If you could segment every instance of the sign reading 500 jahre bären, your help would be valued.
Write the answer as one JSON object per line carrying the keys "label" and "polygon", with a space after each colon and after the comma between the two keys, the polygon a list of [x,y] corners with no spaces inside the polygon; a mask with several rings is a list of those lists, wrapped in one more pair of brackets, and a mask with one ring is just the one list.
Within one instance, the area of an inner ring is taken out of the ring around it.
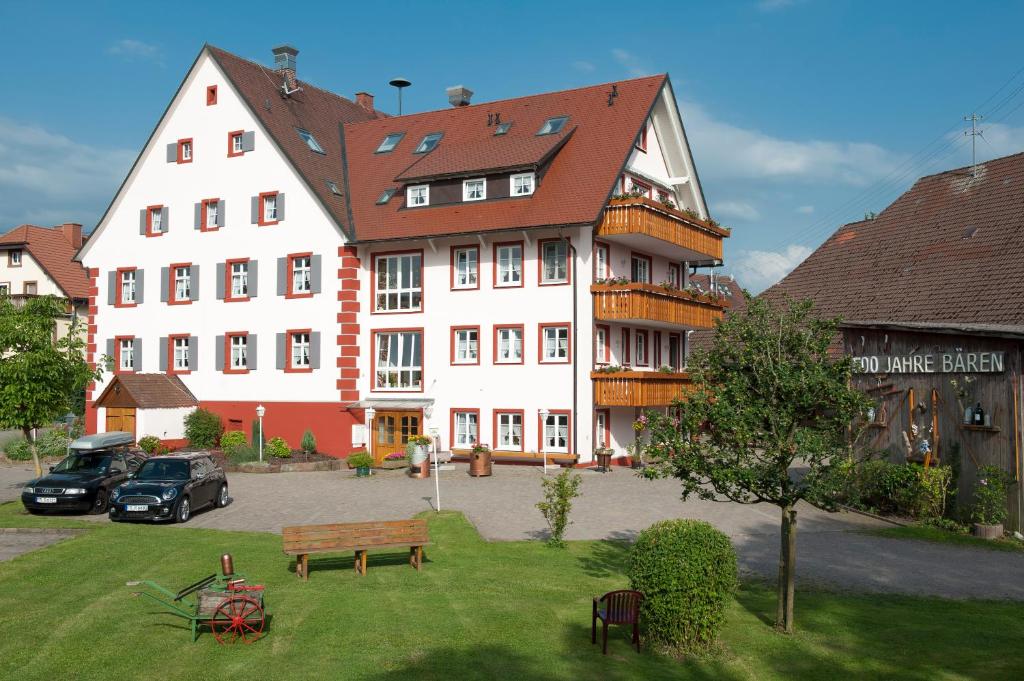
{"label": "sign reading 500 jahre b\u00e4ren", "polygon": [[853,368],[855,373],[962,373],[966,374],[977,373],[999,373],[1004,371],[1004,352],[958,352],[935,354],[924,354],[881,356],[875,355],[853,357]]}

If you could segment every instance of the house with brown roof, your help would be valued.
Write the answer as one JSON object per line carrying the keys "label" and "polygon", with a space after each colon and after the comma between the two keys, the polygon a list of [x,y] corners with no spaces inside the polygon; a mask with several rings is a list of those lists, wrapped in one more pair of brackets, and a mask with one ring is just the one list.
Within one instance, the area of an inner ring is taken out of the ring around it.
{"label": "house with brown roof", "polygon": [[[588,462],[595,448],[610,447],[621,455],[635,436],[631,424],[639,409],[667,406],[685,382],[686,330],[709,327],[723,313],[720,301],[688,286],[691,272],[721,263],[723,239],[730,233],[710,219],[670,80],[661,75],[477,104],[461,85],[437,95],[449,105],[434,111],[390,117],[376,110],[368,92],[347,100],[298,78],[296,49],[276,47],[272,69],[206,45],[193,65],[79,258],[88,267],[94,293],[90,346],[113,357],[116,375],[159,372],[178,376],[203,407],[219,412],[229,429],[247,430],[258,405],[266,407],[265,428],[296,446],[305,428],[314,430],[322,451],[340,455],[365,446],[378,458],[403,449],[411,434],[431,433],[442,449],[464,456],[478,442],[510,460]],[[92,401],[90,429],[103,429],[105,407]]]}
{"label": "house with brown roof", "polygon": [[785,278],[762,294],[773,300],[811,298],[822,315],[843,317],[842,351],[854,357],[858,384],[876,400],[863,446],[888,452],[894,460],[959,464],[961,499],[969,501],[979,466],[996,465],[1011,475],[1010,527],[1020,527],[1024,500],[1019,489],[1024,470],[1020,451],[1024,448],[1024,387],[1021,380],[1021,355],[1024,327],[1024,153],[923,177],[876,217],[844,225]]}
{"label": "house with brown roof", "polygon": [[89,283],[85,268],[73,258],[83,243],[82,225],[74,223],[67,223],[50,228],[30,225],[17,226],[0,236],[0,296],[5,296],[16,304],[22,304],[31,297],[52,295],[68,299],[67,314],[58,320],[58,334],[64,335],[74,318],[85,319],[88,313]]}

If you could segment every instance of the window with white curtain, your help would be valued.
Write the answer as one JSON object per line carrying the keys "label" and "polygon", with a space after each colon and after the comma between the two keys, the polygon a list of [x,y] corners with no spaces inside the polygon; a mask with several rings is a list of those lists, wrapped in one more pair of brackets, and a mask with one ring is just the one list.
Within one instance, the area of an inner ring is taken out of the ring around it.
{"label": "window with white curtain", "polygon": [[454,447],[465,448],[471,447],[478,442],[478,416],[476,412],[454,412]]}
{"label": "window with white curtain", "polygon": [[379,312],[412,311],[420,310],[422,305],[422,289],[421,272],[422,256],[418,253],[401,254],[376,256],[375,309]]}
{"label": "window with white curtain", "polygon": [[376,332],[375,390],[418,390],[422,388],[422,333],[418,331],[403,331],[399,332]]}

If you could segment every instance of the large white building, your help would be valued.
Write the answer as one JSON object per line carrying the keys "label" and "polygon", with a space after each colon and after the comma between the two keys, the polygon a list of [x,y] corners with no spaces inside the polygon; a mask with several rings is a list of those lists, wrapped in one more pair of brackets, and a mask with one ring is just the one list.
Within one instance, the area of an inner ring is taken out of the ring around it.
{"label": "large white building", "polygon": [[[665,407],[684,385],[687,331],[711,326],[722,311],[718,300],[687,288],[692,269],[719,263],[726,231],[710,221],[668,77],[656,76],[510,100],[470,105],[466,88],[449,89],[450,108],[393,118],[374,110],[372,96],[360,92],[352,102],[295,78],[295,49],[275,48],[275,69],[205,46],[79,258],[94,280],[90,348],[113,358],[115,372],[176,374],[202,406],[221,414],[228,428],[248,430],[258,404],[266,406],[265,430],[297,446],[305,428],[313,429],[322,451],[341,456],[365,444],[379,457],[401,448],[411,433],[436,431],[443,448],[459,452],[479,440],[509,459],[539,459],[541,453],[588,462],[595,446],[611,446],[620,456],[633,438],[637,409]],[[90,404],[89,428],[100,431],[121,425],[103,405]]]}

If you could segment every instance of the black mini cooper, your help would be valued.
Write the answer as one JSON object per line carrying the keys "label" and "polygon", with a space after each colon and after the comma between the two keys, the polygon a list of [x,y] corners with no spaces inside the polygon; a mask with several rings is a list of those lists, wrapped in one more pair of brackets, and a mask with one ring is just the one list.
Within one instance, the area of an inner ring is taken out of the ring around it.
{"label": "black mini cooper", "polygon": [[130,480],[113,490],[110,496],[109,518],[114,521],[143,520],[166,521],[185,523],[194,511],[207,506],[222,508],[229,503],[228,483],[224,471],[208,454],[195,453],[154,457],[147,460],[136,473],[130,476]]}

